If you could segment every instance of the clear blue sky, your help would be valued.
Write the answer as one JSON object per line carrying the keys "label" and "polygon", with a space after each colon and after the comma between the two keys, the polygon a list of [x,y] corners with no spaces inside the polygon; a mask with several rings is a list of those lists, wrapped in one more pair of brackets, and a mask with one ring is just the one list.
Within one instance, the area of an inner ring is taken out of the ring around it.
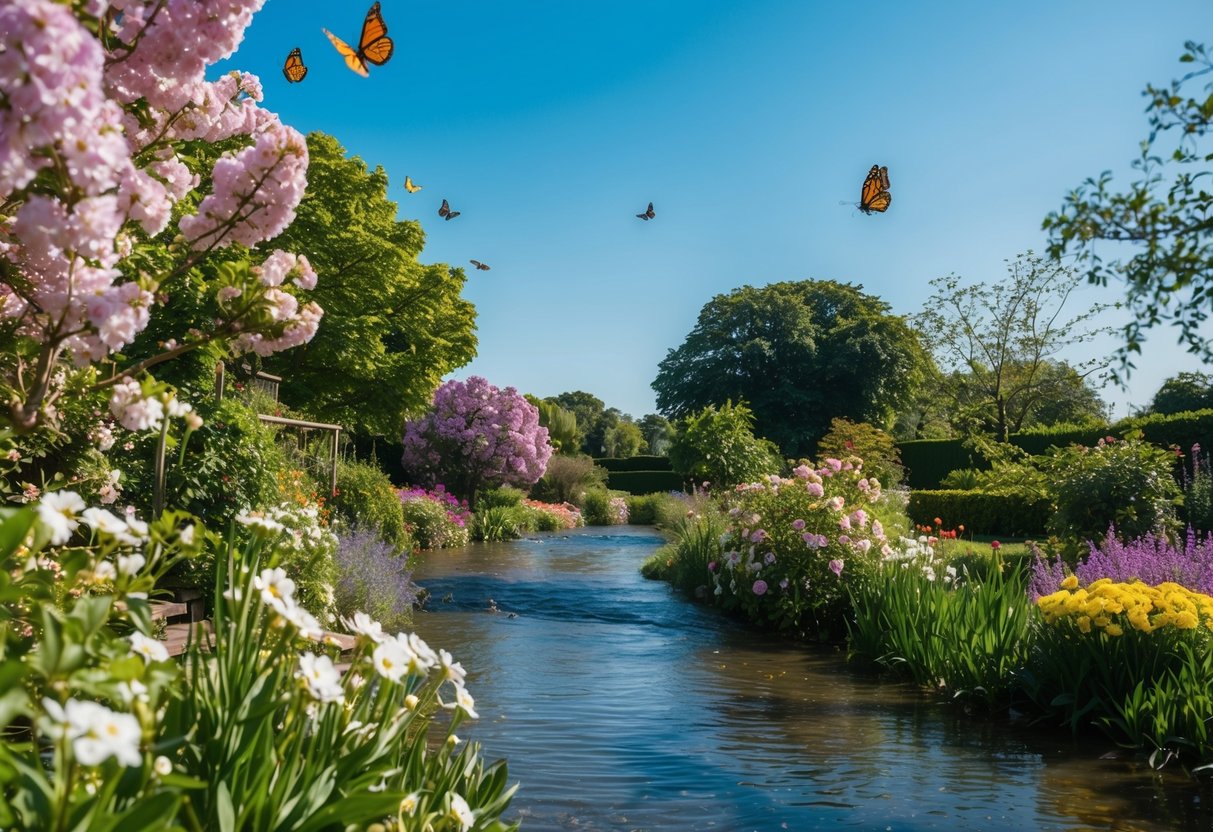
{"label": "clear blue sky", "polygon": [[[469,257],[488,262],[492,272],[471,271],[465,295],[478,307],[479,356],[454,376],[478,375],[543,397],[580,388],[637,417],[656,409],[650,384],[665,353],[681,343],[710,297],[742,285],[808,278],[849,281],[886,300],[897,313],[916,313],[930,293],[929,280],[953,271],[969,280],[999,281],[1007,258],[1045,245],[1040,221],[1083,179],[1109,168],[1124,177],[1146,131],[1142,88],[1178,77],[1184,40],[1213,41],[1213,4],[1206,0],[1165,2],[821,3],[804,0],[675,0],[382,2],[396,54],[364,80],[348,70],[320,30],[322,26],[355,43],[368,3],[268,0],[234,59],[222,66],[256,72],[265,84],[265,105],[301,131],[325,130],[368,163],[386,168],[402,218],[421,218],[428,237],[422,260],[467,267]],[[1104,389],[1118,416],[1147,401],[1167,375],[1202,366],[1161,329],[1150,336],[1128,390]],[[894,202],[885,215],[865,216],[848,206],[873,162],[889,166]],[[310,73],[302,84],[288,85],[279,70],[287,51],[299,45]],[[1116,287],[1084,290],[1080,303],[1121,298]],[[444,196],[463,215],[448,224],[435,215]],[[1110,343],[1086,345],[1073,359],[1111,352]],[[651,199],[658,216],[647,224],[634,217]],[[425,190],[410,196],[402,188],[406,173]]]}

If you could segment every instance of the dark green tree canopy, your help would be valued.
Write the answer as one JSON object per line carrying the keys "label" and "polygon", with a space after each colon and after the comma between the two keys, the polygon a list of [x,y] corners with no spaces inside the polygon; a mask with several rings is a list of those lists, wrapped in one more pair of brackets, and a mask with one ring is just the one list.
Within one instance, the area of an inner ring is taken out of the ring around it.
{"label": "dark green tree canopy", "polygon": [[1199,372],[1182,372],[1173,377],[1166,379],[1154,396],[1150,408],[1151,413],[1170,414],[1213,407],[1213,376]]}
{"label": "dark green tree canopy", "polygon": [[334,422],[364,434],[398,436],[406,415],[424,411],[443,376],[476,356],[475,307],[461,296],[465,278],[462,270],[417,262],[425,237],[418,222],[396,220],[397,204],[387,198],[387,176],[381,167],[370,171],[358,157],[347,157],[344,148],[331,136],[316,132],[307,137],[310,156],[307,192],[298,209],[298,217],[272,245],[306,255],[320,277],[311,295],[326,311],[317,335],[309,344],[267,359],[266,370],[284,376],[280,395],[287,404],[319,420]]}
{"label": "dark green tree canopy", "polygon": [[[1150,132],[1133,164],[1138,176],[1121,193],[1113,192],[1111,172],[1089,179],[1068,195],[1061,210],[1047,216],[1042,226],[1050,232],[1049,253],[1055,257],[1076,253],[1090,282],[1106,285],[1110,276],[1125,280],[1129,305],[1134,314],[1124,329],[1124,342],[1119,352],[1119,374],[1126,375],[1132,369],[1131,352],[1140,352],[1145,330],[1167,321],[1177,327],[1189,350],[1213,358],[1213,345],[1201,328],[1213,303],[1213,187],[1210,183],[1213,148],[1207,142],[1213,123],[1213,84],[1196,80],[1213,72],[1213,60],[1202,45],[1188,41],[1179,61],[1197,66],[1193,71],[1163,87],[1145,87]],[[1159,139],[1165,136],[1171,144],[1159,149]]]}
{"label": "dark green tree canopy", "polygon": [[573,391],[562,393],[547,400],[575,414],[578,433],[577,442],[582,452],[594,456],[602,456],[601,439],[601,432],[598,436],[598,447],[591,449],[588,438],[605,412],[605,405],[602,400],[584,391]]}
{"label": "dark green tree canopy", "polygon": [[669,351],[653,384],[660,412],[677,419],[729,400],[746,401],[754,415],[756,433],[777,442],[785,456],[808,456],[835,416],[884,426],[910,397],[926,359],[917,337],[901,317],[891,314],[888,304],[861,291],[862,287],[830,281],[805,280],[744,287],[713,298],[701,310],[696,325],[680,347]]}

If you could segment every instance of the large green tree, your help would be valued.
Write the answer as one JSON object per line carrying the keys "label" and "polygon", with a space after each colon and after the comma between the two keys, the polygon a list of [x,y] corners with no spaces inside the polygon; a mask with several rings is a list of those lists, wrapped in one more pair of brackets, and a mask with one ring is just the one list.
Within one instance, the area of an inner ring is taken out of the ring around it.
{"label": "large green tree", "polygon": [[926,359],[914,331],[879,298],[861,292],[862,287],[830,281],[806,280],[745,287],[714,297],[702,308],[696,324],[681,346],[668,352],[653,383],[659,411],[671,418],[680,418],[729,400],[746,401],[754,414],[755,432],[776,442],[786,456],[809,456],[835,416],[885,426],[910,397]]}
{"label": "large green tree", "polygon": [[1183,372],[1166,379],[1154,396],[1149,410],[1153,413],[1170,414],[1213,407],[1213,378],[1209,374],[1198,372]]}
{"label": "large green tree", "polygon": [[388,178],[382,167],[371,170],[359,157],[347,157],[345,149],[331,136],[313,132],[308,138],[310,160],[307,193],[299,207],[297,219],[273,245],[306,254],[321,278],[310,296],[326,310],[320,329],[309,344],[267,360],[265,369],[285,376],[279,393],[284,402],[318,420],[336,422],[363,434],[399,436],[406,415],[423,411],[444,375],[470,361],[476,353],[475,307],[461,295],[465,279],[462,270],[417,262],[425,237],[418,222],[396,220],[397,205],[387,197]]}
{"label": "large green tree", "polygon": [[[932,350],[943,375],[934,386],[952,399],[956,412],[971,426],[981,426],[1001,441],[1008,441],[1009,434],[1025,426],[1030,415],[1040,410],[1047,400],[1073,387],[1073,374],[1065,372],[1058,362],[1058,353],[1073,343],[1087,340],[1103,328],[1091,326],[1091,319],[1104,309],[1097,305],[1066,319],[1062,314],[1081,279],[1075,273],[1054,262],[1027,252],[1008,263],[1008,277],[1000,282],[963,284],[958,276],[951,275],[931,281],[934,291],[914,321],[925,342]],[[1082,364],[1075,371],[1082,379],[1098,371],[1106,363],[1096,360]]]}
{"label": "large green tree", "polygon": [[588,438],[605,412],[605,405],[602,400],[584,391],[569,391],[547,399],[555,404],[575,414],[578,433],[577,442],[582,452],[594,456],[601,456],[603,452],[601,445],[602,433],[597,434],[598,445],[592,448]]}
{"label": "large green tree", "polygon": [[1132,318],[1124,328],[1124,341],[1118,352],[1118,374],[1125,375],[1132,369],[1131,352],[1140,353],[1146,330],[1166,321],[1177,327],[1191,351],[1213,359],[1213,344],[1202,326],[1213,303],[1213,188],[1210,183],[1213,148],[1208,141],[1213,122],[1213,83],[1200,84],[1197,79],[1213,72],[1213,61],[1203,45],[1188,41],[1179,61],[1196,66],[1191,72],[1163,87],[1147,86],[1149,133],[1133,166],[1137,176],[1118,193],[1114,190],[1110,171],[1089,179],[1068,195],[1061,210],[1048,215],[1042,224],[1050,233],[1049,253],[1056,257],[1076,253],[1089,282],[1106,285],[1110,276],[1125,281]]}

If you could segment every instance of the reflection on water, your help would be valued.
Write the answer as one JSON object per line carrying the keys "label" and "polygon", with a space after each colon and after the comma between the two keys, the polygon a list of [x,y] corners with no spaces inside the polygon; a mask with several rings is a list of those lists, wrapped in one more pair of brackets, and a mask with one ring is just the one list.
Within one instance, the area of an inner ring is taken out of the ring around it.
{"label": "reflection on water", "polygon": [[642,580],[637,567],[662,540],[645,529],[618,527],[607,532],[588,530],[425,554],[415,578],[431,592],[429,610],[416,616],[417,631],[464,662],[481,720],[462,733],[481,742],[489,759],[508,757],[512,780],[522,783],[512,807],[526,830],[801,830],[836,828],[891,830],[1205,830],[1213,828],[1210,793],[1177,773],[1154,774],[1131,758],[1102,759],[1109,747],[966,717],[906,686],[880,683],[848,671],[839,652],[788,645],[745,630],[676,595],[665,584]]}

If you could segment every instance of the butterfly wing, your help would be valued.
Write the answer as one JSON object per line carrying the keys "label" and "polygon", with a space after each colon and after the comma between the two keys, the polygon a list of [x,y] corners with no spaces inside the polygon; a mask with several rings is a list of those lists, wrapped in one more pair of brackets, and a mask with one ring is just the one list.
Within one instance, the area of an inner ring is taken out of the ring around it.
{"label": "butterfly wing", "polygon": [[438,215],[441,217],[447,217],[450,213],[449,205],[447,200],[443,199],[441,206],[438,211]]}
{"label": "butterfly wing", "polygon": [[410,193],[414,193],[421,190],[423,186],[414,185],[410,177],[406,175],[405,186],[406,191]]}
{"label": "butterfly wing", "polygon": [[350,69],[363,77],[367,77],[369,73],[366,63],[359,54],[346,43],[326,29],[322,29],[333,45],[342,56]]}
{"label": "butterfly wing", "polygon": [[445,219],[448,221],[460,215],[461,212],[457,211],[448,211],[445,216]]}
{"label": "butterfly wing", "polygon": [[308,70],[302,61],[301,52],[301,48],[295,48],[288,55],[284,63],[283,72],[288,82],[293,83],[301,82],[306,76]]}
{"label": "butterfly wing", "polygon": [[863,183],[861,190],[860,210],[865,213],[880,212],[886,211],[891,203],[891,196],[889,192],[889,181],[887,167],[873,165]]}
{"label": "butterfly wing", "polygon": [[382,16],[379,2],[375,2],[367,13],[360,38],[358,53],[364,60],[375,65],[381,65],[387,62],[393,54],[394,48],[393,42],[387,35],[387,28]]}
{"label": "butterfly wing", "polygon": [[645,212],[636,215],[637,217],[646,221],[655,217],[654,207],[652,202],[650,202]]}

